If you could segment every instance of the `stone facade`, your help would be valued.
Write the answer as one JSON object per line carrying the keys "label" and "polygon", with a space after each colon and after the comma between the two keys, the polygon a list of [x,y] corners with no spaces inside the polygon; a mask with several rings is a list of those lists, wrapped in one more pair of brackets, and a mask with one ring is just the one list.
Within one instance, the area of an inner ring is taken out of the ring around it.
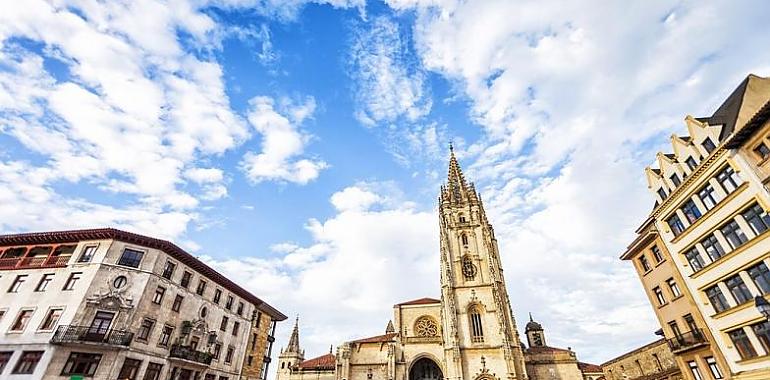
{"label": "stone facade", "polygon": [[605,376],[606,380],[681,380],[683,378],[675,359],[666,342],[665,339],[660,339],[611,360],[601,365]]}

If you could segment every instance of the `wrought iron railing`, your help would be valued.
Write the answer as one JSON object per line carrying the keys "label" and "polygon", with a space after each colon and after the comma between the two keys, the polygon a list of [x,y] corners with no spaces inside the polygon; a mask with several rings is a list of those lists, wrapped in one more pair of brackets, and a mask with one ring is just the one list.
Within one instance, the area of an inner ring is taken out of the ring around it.
{"label": "wrought iron railing", "polygon": [[18,269],[37,268],[60,267],[66,266],[71,256],[69,255],[64,255],[62,256],[55,256],[47,257],[48,256],[33,257],[0,258],[0,269]]}
{"label": "wrought iron railing", "polygon": [[702,329],[696,329],[679,335],[669,339],[667,341],[671,351],[675,353],[691,349],[708,343],[704,333],[703,333]]}
{"label": "wrought iron railing", "polygon": [[210,364],[213,358],[213,357],[210,353],[198,351],[188,346],[178,345],[172,345],[169,356],[173,358],[177,358],[196,362],[208,365]]}
{"label": "wrought iron railing", "polygon": [[104,329],[88,326],[63,325],[58,327],[50,342],[53,344],[72,343],[93,343],[127,347],[131,343],[134,333],[120,330]]}

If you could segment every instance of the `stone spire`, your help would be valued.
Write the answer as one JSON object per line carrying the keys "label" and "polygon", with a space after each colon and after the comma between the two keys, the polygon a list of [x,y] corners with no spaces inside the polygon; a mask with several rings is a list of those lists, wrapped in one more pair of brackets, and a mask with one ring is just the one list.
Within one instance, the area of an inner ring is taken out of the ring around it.
{"label": "stone spire", "polygon": [[385,332],[386,334],[395,333],[395,329],[392,320],[389,320],[387,327]]}
{"label": "stone spire", "polygon": [[295,325],[292,332],[288,345],[285,351],[286,352],[300,353],[299,338],[299,332],[298,323],[299,317],[297,316],[295,321]]}
{"label": "stone spire", "polygon": [[473,184],[468,184],[465,179],[462,170],[454,153],[453,145],[450,142],[450,155],[446,185],[442,187],[441,196],[441,201],[446,201],[454,204],[463,203],[468,201],[473,202],[478,200]]}

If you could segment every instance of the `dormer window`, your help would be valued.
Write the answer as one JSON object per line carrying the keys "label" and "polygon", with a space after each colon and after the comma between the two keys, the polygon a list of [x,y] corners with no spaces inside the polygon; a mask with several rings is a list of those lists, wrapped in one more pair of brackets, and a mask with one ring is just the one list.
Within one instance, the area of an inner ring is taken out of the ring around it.
{"label": "dormer window", "polygon": [[670,178],[671,182],[675,185],[673,186],[679,186],[681,183],[681,181],[678,175],[676,173],[670,176]]}
{"label": "dormer window", "polygon": [[661,197],[661,199],[665,200],[667,196],[667,195],[664,189],[662,187],[657,190],[657,194]]}
{"label": "dormer window", "polygon": [[685,162],[687,166],[688,166],[690,170],[694,171],[697,166],[697,164],[694,158],[692,157],[688,157]]}
{"label": "dormer window", "polygon": [[710,154],[712,151],[716,149],[716,146],[712,140],[708,137],[706,137],[703,142],[702,145],[705,150]]}

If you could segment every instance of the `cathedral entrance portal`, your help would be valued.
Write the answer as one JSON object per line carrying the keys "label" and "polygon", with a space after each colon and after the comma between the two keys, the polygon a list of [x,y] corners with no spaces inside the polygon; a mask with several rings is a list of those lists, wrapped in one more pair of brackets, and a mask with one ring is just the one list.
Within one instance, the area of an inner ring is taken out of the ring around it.
{"label": "cathedral entrance portal", "polygon": [[409,376],[409,380],[439,380],[443,379],[443,375],[441,370],[439,366],[432,360],[428,358],[422,358],[415,362],[410,371]]}

